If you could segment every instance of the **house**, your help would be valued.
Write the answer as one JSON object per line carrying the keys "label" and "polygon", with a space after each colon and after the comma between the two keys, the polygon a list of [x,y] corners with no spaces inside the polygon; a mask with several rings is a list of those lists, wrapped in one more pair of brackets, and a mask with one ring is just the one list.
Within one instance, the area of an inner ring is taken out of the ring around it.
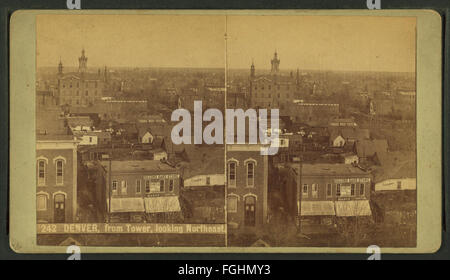
{"label": "house", "polygon": [[152,144],[155,140],[157,138],[164,138],[167,134],[167,126],[165,125],[157,125],[141,124],[137,124],[139,142],[145,144]]}
{"label": "house", "polygon": [[346,145],[352,148],[356,142],[359,141],[370,139],[370,132],[368,129],[364,129],[353,127],[329,127],[328,129],[330,132],[330,137],[329,139],[331,147],[343,147]]}

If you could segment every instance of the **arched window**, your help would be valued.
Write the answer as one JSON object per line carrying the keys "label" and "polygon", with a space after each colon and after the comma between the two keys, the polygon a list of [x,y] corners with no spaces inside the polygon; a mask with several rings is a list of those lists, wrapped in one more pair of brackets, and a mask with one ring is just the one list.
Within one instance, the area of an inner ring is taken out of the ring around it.
{"label": "arched window", "polygon": [[231,187],[236,187],[236,167],[237,163],[233,161],[228,163],[228,186]]}
{"label": "arched window", "polygon": [[63,168],[64,163],[63,160],[59,159],[60,160],[56,160],[56,183],[57,185],[61,185],[63,184],[64,166]]}
{"label": "arched window", "polygon": [[45,211],[47,210],[48,200],[48,195],[46,194],[37,194],[36,207],[37,211]]}
{"label": "arched window", "polygon": [[235,213],[237,212],[238,198],[236,195],[229,195],[227,199],[227,212],[231,213]]}
{"label": "arched window", "polygon": [[40,160],[38,160],[38,186],[43,186],[45,185],[46,177],[46,161],[42,159]]}
{"label": "arched window", "polygon": [[255,216],[256,210],[255,208],[256,204],[256,199],[254,196],[250,195],[245,197],[244,204],[245,209],[244,210],[244,222],[246,226],[255,226],[256,220],[256,214]]}
{"label": "arched window", "polygon": [[254,162],[247,162],[246,167],[247,165],[247,186],[249,187],[253,187],[254,185],[254,169],[255,165]]}

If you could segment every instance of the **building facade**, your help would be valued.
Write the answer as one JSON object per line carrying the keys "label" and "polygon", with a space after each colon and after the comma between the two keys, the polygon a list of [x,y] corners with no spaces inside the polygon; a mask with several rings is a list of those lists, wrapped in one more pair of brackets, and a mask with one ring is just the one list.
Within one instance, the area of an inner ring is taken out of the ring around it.
{"label": "building facade", "polygon": [[106,79],[105,81],[106,73],[101,74],[100,70],[96,73],[89,73],[87,67],[87,59],[83,48],[82,54],[79,58],[79,65],[78,72],[64,74],[61,60],[58,69],[58,79],[57,86],[58,104],[63,105],[67,104],[68,105],[77,107],[79,106],[84,107],[89,106],[100,100],[103,95],[103,91],[105,87]]}
{"label": "building facade", "polygon": [[71,135],[37,135],[36,160],[37,183],[36,196],[37,223],[68,223],[76,221],[77,209],[77,167],[78,163],[77,156],[77,143]]}
{"label": "building facade", "polygon": [[110,221],[122,221],[141,222],[145,220],[151,222],[157,222],[166,221],[172,218],[170,214],[180,214],[181,210],[179,201],[180,183],[180,175],[177,169],[163,162],[154,160],[134,160],[124,161],[114,160],[112,161],[103,161],[102,164],[106,171],[105,175],[106,187],[106,209],[110,216]]}
{"label": "building facade", "polygon": [[232,144],[227,146],[227,206],[228,228],[231,230],[244,230],[247,232],[262,226],[267,223],[268,211],[267,203],[268,191],[268,157],[260,154],[261,145]]}
{"label": "building facade", "polygon": [[[252,63],[250,72],[249,85],[249,89],[250,105],[254,108],[276,108],[281,110],[285,109],[290,101],[297,97],[299,86],[299,75],[298,71],[295,79],[292,75],[286,77],[280,75],[279,70],[280,61],[276,51],[272,60],[271,61],[271,71],[269,76],[256,76],[254,63]],[[283,110],[279,113],[284,116]]]}
{"label": "building facade", "polygon": [[347,164],[304,164],[296,163],[291,166],[297,171],[292,173],[297,175],[295,186],[286,187],[290,189],[296,188],[297,217],[301,217],[301,221],[306,225],[312,224],[331,225],[336,218],[357,217],[371,217],[372,213],[369,201],[372,179],[372,175],[356,166]]}

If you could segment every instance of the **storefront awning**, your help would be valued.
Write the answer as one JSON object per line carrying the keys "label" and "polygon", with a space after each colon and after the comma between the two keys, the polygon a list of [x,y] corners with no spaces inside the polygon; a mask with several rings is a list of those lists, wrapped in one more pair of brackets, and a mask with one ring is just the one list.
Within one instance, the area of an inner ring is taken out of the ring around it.
{"label": "storefront awning", "polygon": [[336,210],[336,215],[342,217],[363,216],[371,216],[371,210],[370,205],[368,200],[352,200],[350,201],[337,201],[335,202]]}
{"label": "storefront awning", "polygon": [[111,213],[117,213],[136,212],[145,212],[144,205],[144,200],[141,198],[132,197],[134,198],[112,198],[111,201]]}
{"label": "storefront awning", "polygon": [[177,212],[181,211],[180,204],[177,196],[164,196],[162,197],[149,197],[145,198],[145,212],[148,213],[158,213],[173,212]]}
{"label": "storefront awning", "polygon": [[335,210],[333,201],[302,201],[301,204],[301,216],[334,216],[335,214]]}

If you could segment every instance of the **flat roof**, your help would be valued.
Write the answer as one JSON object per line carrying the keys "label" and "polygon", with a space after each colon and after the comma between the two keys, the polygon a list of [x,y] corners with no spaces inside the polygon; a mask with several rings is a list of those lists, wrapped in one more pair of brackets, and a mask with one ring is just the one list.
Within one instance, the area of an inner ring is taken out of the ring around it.
{"label": "flat roof", "polygon": [[330,176],[335,175],[369,175],[370,173],[363,170],[350,164],[319,164],[302,164],[302,175],[326,175]]}
{"label": "flat roof", "polygon": [[[130,173],[147,171],[152,172],[161,172],[159,171],[168,172],[176,172],[177,169],[169,165],[158,160],[112,160],[111,163],[111,168],[113,172],[132,172]],[[102,161],[101,163],[108,171],[109,167],[109,161]]]}

